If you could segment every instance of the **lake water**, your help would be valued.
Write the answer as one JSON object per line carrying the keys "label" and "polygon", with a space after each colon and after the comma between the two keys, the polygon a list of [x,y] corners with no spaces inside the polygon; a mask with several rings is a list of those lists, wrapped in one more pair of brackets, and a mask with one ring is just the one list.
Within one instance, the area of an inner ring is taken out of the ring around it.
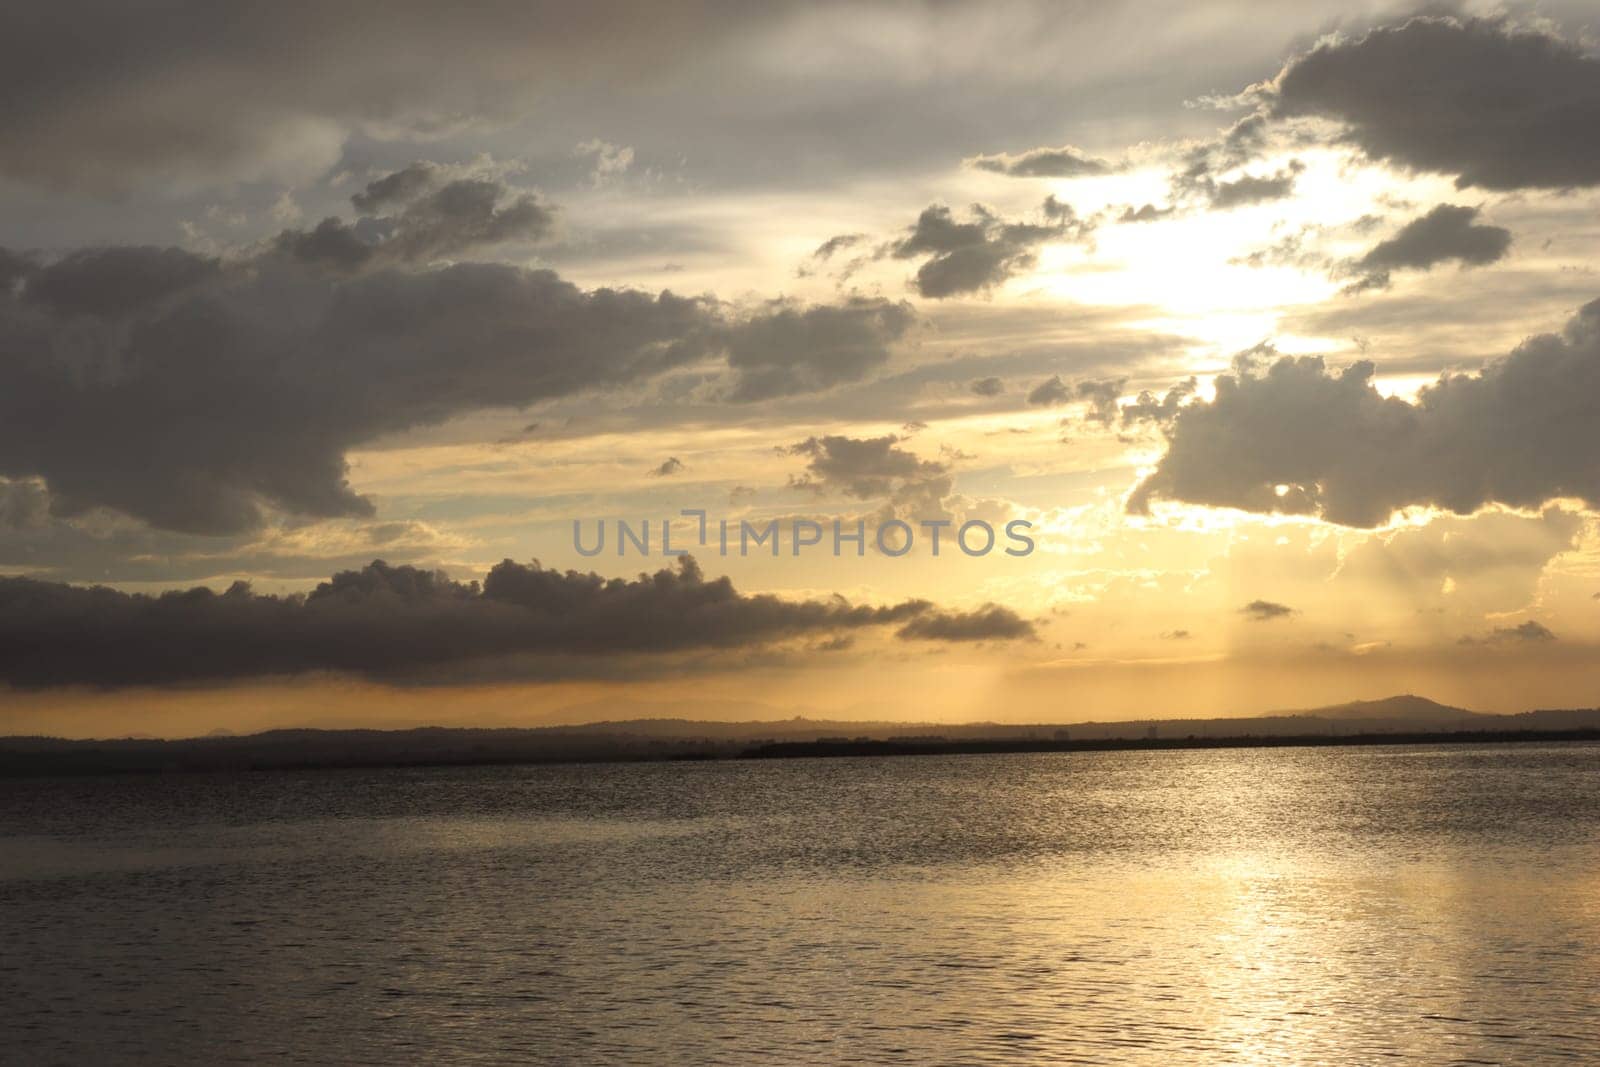
{"label": "lake water", "polygon": [[1600,746],[1575,744],[1100,753],[296,773],[0,782],[0,1062],[610,1063],[1308,1063],[1600,1063]]}

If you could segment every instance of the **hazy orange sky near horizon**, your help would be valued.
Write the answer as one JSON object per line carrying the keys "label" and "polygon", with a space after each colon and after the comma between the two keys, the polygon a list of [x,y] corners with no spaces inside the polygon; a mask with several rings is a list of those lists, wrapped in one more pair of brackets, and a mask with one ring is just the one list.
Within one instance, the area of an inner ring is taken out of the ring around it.
{"label": "hazy orange sky near horizon", "polygon": [[[221,64],[203,31],[114,70],[69,57],[20,117],[0,118],[0,733],[179,735],[296,725],[537,724],[671,711],[686,717],[1046,722],[1255,713],[1411,693],[1483,712],[1600,705],[1600,151],[1600,69],[1593,4],[1461,5],[1447,14],[1387,3],[1057,5],[1019,1],[973,7],[902,4],[629,7],[565,16],[430,12],[447,57],[394,67],[391,35],[414,31],[415,11],[327,13],[292,31],[262,18],[262,36],[305,33],[306,77],[291,80],[239,39]],[[791,551],[793,530],[804,524],[1028,523],[1031,554],[911,553]],[[780,553],[721,554],[682,511],[780,528]],[[623,519],[656,527],[652,555],[577,552],[572,528]],[[660,553],[663,520],[695,564]],[[121,33],[154,34],[130,12]]]}

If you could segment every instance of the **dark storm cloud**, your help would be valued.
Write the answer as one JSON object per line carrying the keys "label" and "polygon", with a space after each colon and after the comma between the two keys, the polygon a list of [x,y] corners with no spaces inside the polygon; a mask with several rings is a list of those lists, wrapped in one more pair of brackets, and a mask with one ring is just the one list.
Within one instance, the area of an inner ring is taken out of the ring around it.
{"label": "dark storm cloud", "polygon": [[966,164],[975,168],[1016,177],[1041,177],[1066,178],[1111,174],[1113,166],[1070,145],[1057,148],[1037,148],[1015,155],[1003,153],[977,156],[967,160]]}
{"label": "dark storm cloud", "polygon": [[[925,173],[992,144],[1029,145],[1117,134],[1129,122],[1155,136],[1198,132],[1203,117],[1172,104],[1256,76],[1286,38],[1332,15],[1333,0],[1309,16],[1300,5],[1248,10],[1250,33],[1238,32],[1242,0],[1202,20],[1183,17],[1180,3],[1081,5],[1019,0],[999,19],[986,7],[877,0],[825,5],[778,0],[769,3],[513,0],[447,5],[407,0],[221,6],[196,0],[168,0],[155,9],[107,0],[63,0],[8,22],[0,42],[0,173],[51,190],[193,189],[241,181],[295,184],[426,138],[559,157],[587,179],[596,132],[636,150],[636,172],[684,165],[701,185],[829,182],[843,173]],[[1144,62],[1134,78],[1114,41],[1135,41]]]}
{"label": "dark storm cloud", "polygon": [[1381,394],[1374,386],[1375,366],[1366,360],[1332,373],[1319,357],[1280,358],[1261,371],[1247,359],[1217,380],[1215,400],[1183,405],[1169,423],[1167,452],[1129,500],[1130,511],[1143,512],[1158,497],[1251,511],[1317,515],[1329,521],[1352,526],[1376,526],[1400,508],[1427,505],[1465,515],[1490,503],[1529,508],[1566,496],[1600,508],[1600,338],[1599,299],[1583,307],[1560,333],[1534,336],[1478,374],[1445,375],[1421,391],[1415,403]]}
{"label": "dark storm cloud", "polygon": [[45,526],[49,520],[49,494],[40,482],[29,480],[0,480],[0,531],[21,531],[36,530]]}
{"label": "dark storm cloud", "polygon": [[948,466],[939,462],[924,460],[898,445],[904,439],[891,435],[865,439],[836,435],[809,438],[788,448],[789,454],[807,457],[806,475],[790,480],[793,487],[822,492],[833,492],[864,500],[888,496],[909,486],[938,482],[947,494],[951,485]]}
{"label": "dark storm cloud", "polygon": [[218,275],[219,262],[173,247],[123,246],[79,250],[21,276],[26,279],[26,299],[63,316],[86,315],[104,317],[124,315],[161,301]]}
{"label": "dark storm cloud", "polygon": [[421,160],[368,183],[364,190],[353,195],[351,201],[358,211],[369,215],[378,214],[388,207],[408,203],[438,184],[439,166],[431,161]]}
{"label": "dark storm cloud", "polygon": [[158,584],[169,587],[215,579],[221,559],[231,573],[248,574],[267,580],[303,583],[309,575],[362,567],[376,557],[395,563],[423,564],[458,552],[462,541],[436,526],[414,518],[390,521],[338,520],[319,526],[314,534],[303,521],[291,518],[270,524],[266,529],[198,541],[191,535],[160,530],[114,513],[99,513],[87,522],[50,515],[48,488],[37,482],[29,498],[28,521],[8,527],[0,519],[0,574],[19,573],[56,581]]}
{"label": "dark storm cloud", "polygon": [[951,642],[969,642],[989,640],[1037,639],[1034,623],[1003,606],[989,604],[970,612],[925,612],[908,622],[897,631],[897,637],[906,640],[933,640]]}
{"label": "dark storm cloud", "polygon": [[[352,224],[330,216],[310,231],[287,230],[276,239],[275,248],[301,261],[349,271],[375,265],[422,262],[513,241],[535,241],[548,235],[554,224],[554,211],[531,194],[515,192],[499,181],[477,178],[440,179],[441,167],[421,161],[369,184],[363,192],[351,197],[355,207],[367,213]],[[385,208],[396,208],[392,214],[377,214]]]}
{"label": "dark storm cloud", "polygon": [[1251,602],[1240,609],[1240,613],[1253,621],[1271,621],[1289,617],[1295,614],[1295,610],[1284,604],[1259,599]]}
{"label": "dark storm cloud", "polygon": [[652,475],[658,477],[668,477],[682,472],[686,467],[678,457],[670,457],[651,471]]}
{"label": "dark storm cloud", "polygon": [[380,248],[393,248],[398,257],[412,261],[453,254],[464,250],[516,240],[535,240],[547,234],[553,223],[553,212],[529,193],[511,197],[501,183],[479,179],[458,179],[408,204],[393,221],[393,231]]}
{"label": "dark storm cloud", "polygon": [[841,598],[800,602],[738,593],[726,577],[708,581],[692,558],[684,557],[677,571],[663,570],[631,581],[504,561],[490,571],[482,584],[456,582],[441,573],[378,562],[336,575],[307,595],[257,596],[242,582],[220,595],[203,588],[151,596],[16,578],[0,578],[0,680],[20,688],[80,685],[109,687],[231,680],[332,671],[389,681],[424,682],[470,677],[474,667],[497,663],[497,677],[556,678],[594,672],[588,660],[705,650],[753,649],[784,641],[907,622],[931,609],[923,600],[884,607],[852,606]]}
{"label": "dark storm cloud", "polygon": [[440,422],[473,410],[524,406],[539,400],[641,382],[667,369],[710,357],[728,361],[733,399],[750,400],[814,390],[858,379],[887,360],[887,346],[910,328],[911,309],[884,301],[855,300],[836,307],[775,305],[739,314],[711,299],[607,289],[583,291],[550,272],[474,263],[411,272],[384,266],[349,275],[306,266],[273,252],[226,268],[168,249],[121,249],[76,253],[50,266],[28,265],[21,284],[0,296],[0,477],[45,479],[55,514],[69,516],[102,505],[173,531],[233,534],[259,526],[265,506],[308,517],[367,515],[373,509],[346,482],[345,451],[382,435]]}
{"label": "dark storm cloud", "polygon": [[722,364],[728,399],[746,401],[811,392],[858,380],[882,365],[915,319],[909,305],[864,298],[815,307],[781,301],[742,311],[713,298],[609,289],[582,290],[551,272],[484,263],[429,265],[426,261],[486,243],[536,236],[549,225],[549,209],[497,182],[449,177],[443,168],[425,164],[378,179],[356,199],[391,213],[284,233],[253,255],[222,262],[167,247],[86,248],[52,260],[0,251],[0,264],[14,275],[0,299],[0,478],[45,480],[53,514],[66,518],[103,506],[167,530],[213,535],[236,534],[260,527],[267,508],[310,518],[369,515],[373,507],[347,484],[345,453],[365,441],[484,409],[514,408],[589,391],[638,385],[673,367]]}
{"label": "dark storm cloud", "polygon": [[1351,270],[1360,275],[1353,289],[1382,288],[1388,284],[1390,273],[1396,270],[1427,270],[1441,263],[1454,261],[1466,266],[1486,265],[1505,257],[1513,240],[1510,231],[1500,227],[1476,224],[1479,208],[1442,204],[1402,227],[1394,236],[1379,243],[1351,265]]}
{"label": "dark storm cloud", "polygon": [[0,295],[6,294],[24,278],[35,270],[37,265],[33,258],[0,246]]}
{"label": "dark storm cloud", "polygon": [[368,227],[359,227],[336,217],[327,217],[311,230],[285,230],[274,241],[275,249],[298,261],[341,271],[353,272],[369,265],[377,256],[377,246],[384,236]]}
{"label": "dark storm cloud", "polygon": [[915,288],[924,298],[937,299],[989,289],[1034,264],[1036,248],[1050,240],[1082,238],[1093,226],[1077,218],[1070,207],[1050,197],[1043,206],[1046,223],[1010,223],[981,205],[974,205],[967,222],[958,221],[948,207],[938,204],[925,209],[905,236],[890,246],[887,253],[898,259],[924,259],[915,277]]}
{"label": "dark storm cloud", "polygon": [[954,492],[954,476],[949,462],[926,460],[899,446],[906,438],[890,435],[874,438],[854,438],[838,435],[813,437],[788,448],[788,453],[807,457],[807,466],[803,475],[789,477],[789,487],[821,494],[837,494],[856,499],[879,502],[873,521],[880,523],[891,518],[906,521],[952,520],[953,512],[947,504]]}
{"label": "dark storm cloud", "polygon": [[223,7],[194,0],[175,0],[155,10],[97,0],[70,0],[8,22],[0,47],[0,174],[47,186],[113,190],[129,188],[150,174],[181,178],[259,178],[264,172],[314,174],[336,163],[342,144],[356,132],[378,140],[437,137],[477,123],[512,119],[535,105],[544,86],[569,87],[603,68],[610,79],[638,83],[787,13],[790,5],[688,4],[665,7],[628,0],[605,0],[580,6],[547,2],[440,5],[409,0],[324,4],[294,1],[264,6]]}
{"label": "dark storm cloud", "polygon": [[913,309],[907,304],[867,298],[852,298],[839,305],[800,306],[787,302],[774,302],[754,316],[727,329],[721,337],[734,378],[729,398],[736,402],[755,401],[823,390],[843,383],[856,382],[888,361],[890,345],[904,336],[916,321]]}
{"label": "dark storm cloud", "polygon": [[1346,137],[1370,157],[1417,170],[1456,175],[1457,185],[1500,189],[1577,187],[1600,185],[1600,59],[1585,54],[1579,46],[1538,31],[1518,28],[1503,20],[1430,17],[1376,29],[1358,38],[1327,41],[1288,65],[1270,87],[1270,114],[1279,118],[1315,116],[1343,123]]}
{"label": "dark storm cloud", "polygon": [[1127,379],[1083,380],[1070,387],[1058,376],[1053,376],[1039,384],[1027,394],[1026,402],[1035,406],[1056,406],[1076,400],[1086,402],[1089,407],[1087,420],[1109,426],[1118,419],[1118,402]]}
{"label": "dark storm cloud", "polygon": [[637,380],[713,350],[723,321],[706,301],[617,290],[582,291],[551,273],[472,263],[417,274],[386,270],[344,279],[286,268],[269,260],[249,264],[197,288],[111,320],[40,313],[26,284],[19,299],[0,301],[0,347],[13,356],[0,365],[0,475],[44,477],[60,515],[105,505],[169,530],[226,534],[259,525],[263,504],[311,517],[368,514],[372,507],[346,484],[344,452],[360,442],[479,408],[527,405],[535,400]]}
{"label": "dark storm cloud", "polygon": [[972,394],[983,397],[992,397],[997,396],[1004,392],[1005,387],[1002,379],[992,376],[973,380],[969,385],[969,390]]}

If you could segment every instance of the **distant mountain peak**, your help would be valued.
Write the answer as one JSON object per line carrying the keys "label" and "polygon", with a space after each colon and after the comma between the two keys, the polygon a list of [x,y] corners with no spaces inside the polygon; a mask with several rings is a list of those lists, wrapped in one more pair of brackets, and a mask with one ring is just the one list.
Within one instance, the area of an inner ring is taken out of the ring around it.
{"label": "distant mountain peak", "polygon": [[1480,717],[1480,713],[1442,704],[1417,694],[1401,694],[1380,699],[1359,701],[1297,711],[1291,714],[1301,717],[1343,720],[1404,720],[1420,722],[1438,722]]}

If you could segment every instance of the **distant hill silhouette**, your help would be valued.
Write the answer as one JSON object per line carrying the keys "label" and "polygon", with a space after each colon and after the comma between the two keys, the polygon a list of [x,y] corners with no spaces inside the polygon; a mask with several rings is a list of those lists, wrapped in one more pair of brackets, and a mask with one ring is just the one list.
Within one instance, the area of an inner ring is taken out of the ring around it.
{"label": "distant hill silhouette", "polygon": [[1248,717],[1025,724],[970,723],[950,724],[824,720],[798,716],[782,720],[704,721],[682,718],[646,718],[530,728],[284,729],[243,736],[215,730],[210,736],[179,740],[148,739],[68,740],[45,737],[0,737],[0,776],[290,768],[729,758],[744,755],[837,755],[1090,749],[1124,747],[1215,747],[1246,744],[1303,744],[1444,740],[1500,740],[1600,736],[1600,709],[1538,710],[1512,715],[1485,714],[1446,706],[1413,694]]}
{"label": "distant hill silhouette", "polygon": [[1300,716],[1343,721],[1352,720],[1388,720],[1415,723],[1455,723],[1473,720],[1492,720],[1500,717],[1444,705],[1418,695],[1406,694],[1375,700],[1351,702],[1291,713]]}

